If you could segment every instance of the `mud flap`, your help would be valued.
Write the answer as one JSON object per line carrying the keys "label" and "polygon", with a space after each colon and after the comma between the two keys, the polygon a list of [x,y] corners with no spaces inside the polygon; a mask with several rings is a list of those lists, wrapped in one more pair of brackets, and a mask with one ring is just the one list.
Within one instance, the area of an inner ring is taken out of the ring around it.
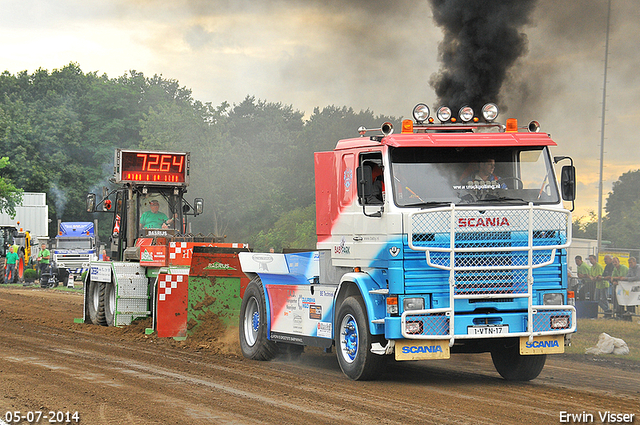
{"label": "mud flap", "polygon": [[520,337],[520,355],[559,354],[564,353],[564,335],[548,335],[544,336],[535,336],[531,342],[528,337]]}

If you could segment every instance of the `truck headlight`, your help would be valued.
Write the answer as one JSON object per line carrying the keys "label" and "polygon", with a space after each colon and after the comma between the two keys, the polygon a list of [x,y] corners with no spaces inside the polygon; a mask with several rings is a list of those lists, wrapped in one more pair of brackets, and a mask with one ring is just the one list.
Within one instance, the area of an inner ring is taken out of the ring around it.
{"label": "truck headlight", "polygon": [[562,315],[564,316],[552,316],[550,319],[550,325],[551,329],[566,329],[570,328],[570,317],[566,315]]}
{"label": "truck headlight", "polygon": [[405,327],[406,333],[411,334],[422,334],[423,330],[422,322],[420,321],[418,322],[407,322]]}
{"label": "truck headlight", "polygon": [[403,301],[403,311],[420,310],[424,310],[425,305],[425,301],[424,298],[404,298]]}
{"label": "truck headlight", "polygon": [[563,305],[564,303],[564,298],[562,293],[545,293],[543,296],[543,304],[546,305]]}

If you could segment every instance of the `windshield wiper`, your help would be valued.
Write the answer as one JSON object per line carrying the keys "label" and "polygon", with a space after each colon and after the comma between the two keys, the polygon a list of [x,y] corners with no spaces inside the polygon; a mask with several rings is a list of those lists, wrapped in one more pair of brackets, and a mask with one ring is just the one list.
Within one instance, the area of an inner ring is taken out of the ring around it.
{"label": "windshield wiper", "polygon": [[451,202],[443,201],[428,201],[430,202],[425,202],[417,205],[421,206],[422,209],[438,207],[447,206],[451,205]]}
{"label": "windshield wiper", "polygon": [[453,202],[449,201],[430,201],[426,202],[418,202],[410,204],[405,204],[401,206],[408,207],[420,207],[423,209],[436,207],[447,206],[448,206]]}
{"label": "windshield wiper", "polygon": [[501,197],[494,197],[488,198],[478,199],[474,202],[486,202],[505,201],[510,201],[527,204],[531,202],[521,198],[516,198],[500,196]]}

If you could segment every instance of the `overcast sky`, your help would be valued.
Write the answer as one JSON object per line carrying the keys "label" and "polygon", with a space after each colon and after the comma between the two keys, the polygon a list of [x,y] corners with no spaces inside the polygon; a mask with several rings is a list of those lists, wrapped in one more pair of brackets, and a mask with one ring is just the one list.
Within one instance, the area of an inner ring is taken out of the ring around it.
{"label": "overcast sky", "polygon": [[[0,68],[13,74],[25,70],[30,73],[39,68],[54,70],[76,61],[85,73],[97,71],[114,78],[132,70],[176,80],[193,91],[194,98],[217,105],[224,101],[239,103],[247,94],[271,102],[283,102],[310,115],[314,108],[332,105],[371,110],[375,113],[407,118],[418,101],[434,106],[437,98],[428,80],[439,71],[438,46],[444,34],[434,23],[429,1],[337,0],[157,0],[52,0],[45,2],[33,0],[0,0]],[[528,52],[510,69],[508,81],[503,85],[499,104],[508,110],[501,117],[517,117],[523,124],[535,118],[557,143],[554,155],[571,155],[576,163],[579,182],[575,216],[585,215],[590,209],[597,212],[607,0],[540,0],[523,32],[528,36]],[[612,0],[605,137],[603,204],[613,182],[624,172],[640,168],[638,125],[640,118],[640,57],[637,38],[640,28],[640,1]],[[481,8],[483,1],[469,1],[470,7]]]}

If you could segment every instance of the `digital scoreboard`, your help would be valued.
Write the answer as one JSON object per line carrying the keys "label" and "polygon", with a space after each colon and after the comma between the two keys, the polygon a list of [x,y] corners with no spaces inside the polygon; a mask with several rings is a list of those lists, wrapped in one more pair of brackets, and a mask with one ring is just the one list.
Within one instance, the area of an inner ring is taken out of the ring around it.
{"label": "digital scoreboard", "polygon": [[165,185],[177,185],[184,186],[188,185],[190,160],[189,153],[159,152],[153,151],[123,150],[117,149],[115,155],[115,176],[117,182],[124,182],[143,183]]}

